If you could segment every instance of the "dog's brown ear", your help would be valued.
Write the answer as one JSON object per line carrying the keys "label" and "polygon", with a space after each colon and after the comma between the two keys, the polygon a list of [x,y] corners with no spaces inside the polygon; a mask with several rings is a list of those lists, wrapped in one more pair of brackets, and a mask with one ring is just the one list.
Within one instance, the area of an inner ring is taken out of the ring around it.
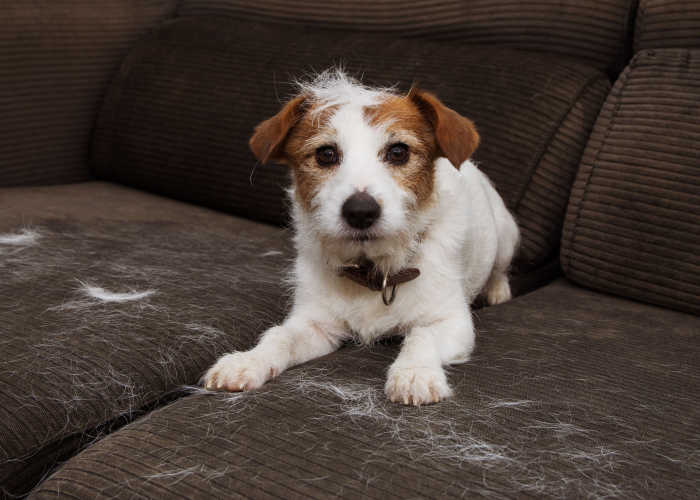
{"label": "dog's brown ear", "polygon": [[249,145],[256,158],[262,163],[267,163],[268,161],[285,162],[284,149],[284,144],[290,129],[302,118],[305,99],[303,95],[296,97],[289,102],[274,116],[258,124],[252,136],[249,141]]}
{"label": "dog's brown ear", "polygon": [[469,158],[478,146],[480,139],[473,123],[469,120],[443,104],[436,96],[431,93],[414,88],[412,88],[408,96],[430,122],[433,127],[436,139],[441,155],[446,157],[458,170],[462,163]]}

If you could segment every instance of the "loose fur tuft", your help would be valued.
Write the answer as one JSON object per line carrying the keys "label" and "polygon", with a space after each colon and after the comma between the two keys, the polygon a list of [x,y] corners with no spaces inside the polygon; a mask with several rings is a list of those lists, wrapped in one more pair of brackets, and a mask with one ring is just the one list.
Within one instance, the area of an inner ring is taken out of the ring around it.
{"label": "loose fur tuft", "polygon": [[40,233],[36,230],[24,228],[16,233],[10,233],[0,234],[0,245],[17,246],[30,246],[36,243],[40,237]]}
{"label": "loose fur tuft", "polygon": [[82,282],[80,291],[89,298],[93,298],[103,302],[113,302],[118,303],[141,300],[150,296],[156,293],[156,291],[151,289],[139,292],[138,291],[122,292],[113,292],[103,289],[105,288],[90,285]]}
{"label": "loose fur tuft", "polygon": [[306,79],[299,79],[294,82],[299,94],[305,96],[311,105],[310,112],[312,116],[318,116],[330,108],[335,108],[345,105],[352,104],[358,106],[374,106],[391,95],[395,95],[395,87],[373,88],[365,85],[358,80],[348,75],[342,67],[328,68],[319,74],[311,76]]}

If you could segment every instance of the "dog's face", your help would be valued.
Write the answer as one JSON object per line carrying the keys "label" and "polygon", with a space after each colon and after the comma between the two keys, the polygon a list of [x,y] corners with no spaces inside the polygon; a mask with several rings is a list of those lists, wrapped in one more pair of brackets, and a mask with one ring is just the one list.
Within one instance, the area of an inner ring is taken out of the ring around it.
{"label": "dog's face", "polygon": [[338,266],[363,256],[373,260],[383,267],[398,267],[425,228],[422,216],[433,201],[434,191],[435,158],[445,155],[457,169],[469,157],[478,144],[478,136],[471,122],[445,106],[432,94],[414,89],[405,97],[384,91],[373,91],[343,77],[315,92],[312,88],[290,101],[278,114],[259,125],[250,141],[251,150],[262,163],[271,160],[290,165],[294,180],[293,193],[296,215],[323,245],[329,259]]}

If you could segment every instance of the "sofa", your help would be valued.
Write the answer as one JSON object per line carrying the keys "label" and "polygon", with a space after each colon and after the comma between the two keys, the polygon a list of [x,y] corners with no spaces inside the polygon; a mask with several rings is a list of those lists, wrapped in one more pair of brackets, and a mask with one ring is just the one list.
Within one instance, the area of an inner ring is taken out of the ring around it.
{"label": "sofa", "polygon": [[[700,2],[689,0],[472,0],[282,1],[199,0],[21,0],[0,4],[0,479],[4,498],[431,498],[436,497],[697,498],[700,483]],[[285,191],[289,181],[284,165],[257,165],[246,144],[254,126],[293,94],[293,79],[339,64],[368,83],[408,88],[415,82],[475,122],[483,141],[473,159],[487,173],[519,222],[523,240],[511,272],[515,298],[504,304],[474,310],[478,346],[469,362],[448,369],[454,398],[418,408],[389,403],[383,393],[384,375],[402,340],[389,337],[370,347],[349,343],[336,352],[290,370],[258,390],[234,394],[206,391],[197,384],[202,374],[222,353],[249,348],[263,330],[281,320],[290,304],[284,278],[294,254]]]}

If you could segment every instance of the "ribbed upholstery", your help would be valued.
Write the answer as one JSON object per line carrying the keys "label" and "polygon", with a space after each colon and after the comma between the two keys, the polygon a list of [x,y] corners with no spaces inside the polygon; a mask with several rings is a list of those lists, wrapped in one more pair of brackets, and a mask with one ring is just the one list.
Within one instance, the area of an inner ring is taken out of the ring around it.
{"label": "ribbed upholstery", "polygon": [[700,3],[695,0],[640,0],[634,31],[634,51],[657,48],[700,48]]}
{"label": "ribbed upholstery", "polygon": [[347,347],[327,357],[293,369],[260,390],[240,396],[208,393],[186,397],[118,431],[69,461],[30,495],[30,499],[50,499],[59,494],[78,498],[109,497],[132,498],[485,498],[697,498],[698,440],[700,433],[700,346],[697,341],[700,317],[597,294],[561,281],[508,303],[480,311],[476,324],[480,334],[474,359],[449,371],[456,390],[454,399],[418,409],[387,403],[382,389],[386,369],[396,354],[397,346],[378,345],[370,349]]}
{"label": "ribbed upholstery", "polygon": [[571,279],[596,289],[696,313],[700,312],[700,50],[667,49],[639,52],[617,82],[603,109],[592,134],[574,185],[565,223],[561,257],[564,270]]}
{"label": "ribbed upholstery", "polygon": [[520,220],[524,238],[518,265],[527,270],[555,255],[568,193],[589,132],[610,85],[600,70],[567,58],[505,49],[465,48],[458,45],[318,32],[314,29],[281,29],[274,25],[199,19],[185,19],[167,24],[154,38],[139,44],[129,56],[108,92],[95,135],[93,161],[99,177],[264,221],[283,225],[287,214],[283,190],[289,180],[285,167],[256,165],[247,143],[255,125],[279,110],[281,100],[290,96],[290,79],[310,68],[322,69],[342,60],[350,73],[363,74],[366,83],[397,84],[407,90],[414,81],[438,94],[446,103],[475,121],[483,139],[475,157]]}
{"label": "ribbed upholstery", "polygon": [[144,1],[126,0],[13,0],[0,2],[0,186],[61,183],[85,180],[90,177],[87,161],[90,135],[103,93],[131,44],[161,20],[174,14],[176,0],[154,0]]}
{"label": "ribbed upholstery", "polygon": [[[284,289],[280,284],[290,253],[285,231],[114,185],[87,182],[74,185],[1,189],[0,234],[16,233],[28,225],[40,233],[35,243],[28,246],[0,244],[0,348],[0,493],[25,494],[54,464],[105,432],[165,398],[170,391],[197,382],[202,373],[221,353],[250,346],[261,331],[282,318],[286,302]],[[97,287],[113,293],[153,292],[140,300],[105,303],[86,294],[83,285]]]}
{"label": "ribbed upholstery", "polygon": [[[527,184],[523,184],[517,203],[511,206],[516,214],[521,233],[521,241],[518,260],[523,268],[536,268],[546,260],[548,252],[554,252],[558,249],[565,207],[576,172],[575,162],[583,153],[589,133],[595,121],[602,102],[604,102],[610,87],[608,81],[596,80],[582,89],[567,114],[563,117],[546,145],[532,170]],[[500,160],[500,154],[506,155],[510,145],[504,145],[501,151],[493,150],[494,161],[502,168],[498,173],[502,184],[512,173],[512,164],[506,159]],[[495,172],[490,172],[487,164],[484,168],[493,178],[498,178]],[[512,132],[513,128],[507,127],[499,133],[508,134]],[[491,133],[498,133],[495,126]],[[514,103],[504,103],[506,107]]]}
{"label": "ribbed upholstery", "polygon": [[524,49],[560,53],[589,61],[601,69],[617,67],[625,56],[629,16],[633,2],[626,0],[583,2],[575,0],[472,0],[468,2],[460,0],[330,0],[303,0],[292,2],[277,0],[266,0],[251,2],[244,0],[182,0],[178,15],[205,15],[228,16],[239,19],[273,21],[290,24],[302,23],[313,27],[327,29],[345,29],[389,34],[396,36],[459,41],[463,43],[508,46]]}

